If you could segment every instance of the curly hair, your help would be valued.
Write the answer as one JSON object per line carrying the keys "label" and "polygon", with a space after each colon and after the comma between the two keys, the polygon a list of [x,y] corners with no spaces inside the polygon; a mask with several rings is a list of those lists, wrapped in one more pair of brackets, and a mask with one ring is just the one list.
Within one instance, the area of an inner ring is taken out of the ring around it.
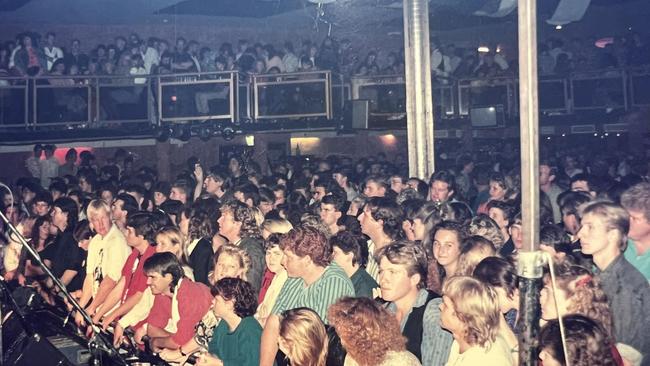
{"label": "curly hair", "polygon": [[318,266],[325,267],[331,263],[332,249],[325,235],[320,231],[312,227],[300,226],[293,229],[281,237],[280,242],[280,246],[282,250],[289,250],[301,258],[307,256]]}
{"label": "curly hair", "polygon": [[429,258],[428,265],[428,269],[427,288],[437,293],[440,293],[442,289],[442,284],[446,277],[455,275],[457,273],[446,273],[444,268],[438,263],[433,254],[433,247],[435,235],[439,230],[445,230],[454,232],[456,234],[459,244],[459,249],[461,252],[464,250],[465,240],[467,237],[467,232],[464,226],[454,221],[440,221],[428,235],[431,244],[424,248],[426,251]]}
{"label": "curly hair", "polygon": [[280,342],[287,344],[287,355],[292,365],[307,366],[325,366],[328,350],[328,336],[324,324],[317,314],[313,310],[306,308],[297,308],[282,312],[279,332],[280,338]]}
{"label": "curly hair", "polygon": [[[505,239],[497,223],[491,218],[487,215],[483,214],[479,214],[470,221],[468,230],[470,235],[476,235],[481,236],[492,242],[497,250],[498,251],[502,247],[505,242]],[[514,220],[510,219],[511,224]]]}
{"label": "curly hair", "polygon": [[499,328],[501,314],[500,313],[499,302],[497,293],[489,286],[478,280],[471,277],[461,276],[455,276],[446,280],[443,287],[443,292],[444,296],[450,299],[453,304],[454,310],[458,318],[465,326],[464,341],[471,345],[477,345],[484,348],[489,348],[496,339]]}
{"label": "curly hair", "polygon": [[394,201],[388,198],[382,197],[372,197],[367,201],[366,206],[368,208],[373,219],[378,221],[382,219],[383,225],[383,232],[394,241],[403,237],[402,223],[403,221],[403,212],[399,205]]}
{"label": "curly hair", "polygon": [[[614,335],[611,309],[610,309],[607,297],[601,286],[599,278],[592,276],[590,271],[583,267],[573,264],[568,261],[564,261],[559,263],[554,263],[554,270],[558,289],[564,291],[567,297],[570,301],[567,309],[567,313],[584,315],[597,321],[603,326],[609,336],[614,340]],[[548,273],[544,278],[545,283],[551,280]]]}
{"label": "curly hair", "polygon": [[402,334],[396,318],[383,307],[373,300],[365,297],[359,298],[345,297],[332,304],[328,311],[328,319],[340,337],[341,342],[348,353],[360,366],[372,366],[381,364],[387,353],[391,351],[399,352],[406,349],[406,339]]}
{"label": "curly hair", "polygon": [[240,237],[245,238],[261,238],[261,232],[257,221],[256,210],[239,201],[233,200],[222,207],[222,212],[229,212],[232,214],[234,221],[241,222]]}
{"label": "curly hair", "polygon": [[541,349],[549,353],[561,366],[566,366],[565,360],[568,359],[571,365],[576,366],[590,366],[594,365],[605,366],[613,366],[617,364],[613,358],[612,349],[613,343],[608,336],[606,330],[596,321],[583,315],[571,315],[562,319],[566,338],[566,344],[567,348],[565,353],[562,345],[560,329],[558,320],[551,320],[542,328],[539,337],[540,341],[539,345]]}
{"label": "curly hair", "polygon": [[390,263],[405,266],[405,268],[409,277],[419,273],[420,276],[420,281],[418,284],[418,289],[424,288],[427,281],[427,258],[424,249],[419,245],[413,242],[405,241],[396,241],[385,247],[381,248],[375,257],[377,263],[381,262],[381,258],[385,257]]}
{"label": "curly hair", "polygon": [[238,278],[223,278],[215,283],[211,288],[212,296],[220,296],[227,301],[233,301],[234,307],[234,313],[241,318],[249,317],[255,314],[257,306],[257,297],[250,283]]}

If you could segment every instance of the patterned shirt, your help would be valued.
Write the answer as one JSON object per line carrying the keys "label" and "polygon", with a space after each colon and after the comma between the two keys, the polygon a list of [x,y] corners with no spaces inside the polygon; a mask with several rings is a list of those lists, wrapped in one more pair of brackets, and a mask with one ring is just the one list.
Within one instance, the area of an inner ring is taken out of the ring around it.
{"label": "patterned shirt", "polygon": [[315,311],[326,324],[328,323],[327,315],[327,311],[330,305],[337,301],[340,297],[350,296],[355,297],[355,292],[352,283],[343,270],[336,263],[332,263],[325,268],[324,274],[308,287],[302,278],[289,278],[285,283],[271,312],[273,314],[278,315],[287,310],[294,309],[300,307],[306,307]]}

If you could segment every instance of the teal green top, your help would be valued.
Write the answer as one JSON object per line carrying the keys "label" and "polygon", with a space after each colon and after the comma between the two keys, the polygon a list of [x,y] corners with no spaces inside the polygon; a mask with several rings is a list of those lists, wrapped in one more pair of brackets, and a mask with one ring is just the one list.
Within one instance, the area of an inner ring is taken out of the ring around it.
{"label": "teal green top", "polygon": [[650,250],[648,250],[642,255],[638,255],[633,240],[628,240],[627,244],[627,248],[624,254],[625,259],[631,264],[640,272],[644,275],[644,277],[650,281]]}
{"label": "teal green top", "polygon": [[260,355],[260,343],[262,332],[262,328],[257,320],[250,316],[243,319],[235,330],[231,333],[226,322],[222,320],[214,330],[213,337],[209,344],[209,352],[222,360],[224,366],[258,366]]}

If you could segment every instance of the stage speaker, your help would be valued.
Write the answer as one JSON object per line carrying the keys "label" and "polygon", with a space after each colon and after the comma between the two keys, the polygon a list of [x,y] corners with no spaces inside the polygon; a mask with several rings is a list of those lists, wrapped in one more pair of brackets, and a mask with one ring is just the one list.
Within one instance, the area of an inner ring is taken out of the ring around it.
{"label": "stage speaker", "polygon": [[475,107],[470,108],[470,118],[472,127],[477,128],[486,128],[505,127],[505,121],[504,110],[503,105],[493,105],[495,106]]}
{"label": "stage speaker", "polygon": [[364,129],[368,129],[369,109],[369,100],[352,100],[350,101],[346,101],[344,108],[343,119],[340,124],[339,129],[349,131],[349,130]]}
{"label": "stage speaker", "polygon": [[58,334],[47,336],[36,334],[31,335],[26,332],[21,319],[14,313],[10,313],[6,318],[2,325],[3,349],[3,359],[2,365],[23,366],[87,366],[90,359],[90,354],[88,349],[71,337],[62,334]]}

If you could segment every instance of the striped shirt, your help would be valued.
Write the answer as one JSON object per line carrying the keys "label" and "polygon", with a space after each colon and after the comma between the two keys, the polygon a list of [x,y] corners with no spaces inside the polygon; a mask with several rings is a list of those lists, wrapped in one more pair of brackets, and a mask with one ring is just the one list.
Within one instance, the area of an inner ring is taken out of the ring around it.
{"label": "striped shirt", "polygon": [[348,296],[355,297],[355,292],[352,283],[343,270],[336,263],[332,263],[325,268],[323,275],[308,287],[302,278],[291,278],[287,279],[278,296],[278,298],[271,312],[273,314],[279,315],[284,311],[301,307],[306,307],[315,311],[326,324],[328,323],[327,316],[327,311],[330,305],[337,301],[341,297]]}

